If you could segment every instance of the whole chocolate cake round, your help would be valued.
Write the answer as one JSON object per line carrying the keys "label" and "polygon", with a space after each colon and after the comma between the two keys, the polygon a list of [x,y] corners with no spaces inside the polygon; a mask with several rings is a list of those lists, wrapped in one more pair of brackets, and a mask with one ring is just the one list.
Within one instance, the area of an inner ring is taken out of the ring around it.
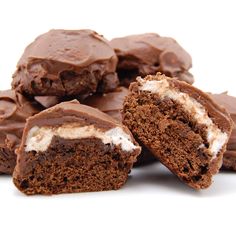
{"label": "whole chocolate cake round", "polygon": [[188,83],[192,84],[194,81],[193,77],[188,71],[192,65],[192,61],[191,57],[174,39],[167,37],[162,37],[157,34],[153,33],[145,33],[147,34],[133,35],[119,38],[115,38],[111,40],[110,44],[114,49],[117,55],[119,60],[117,68],[118,75],[120,80],[120,83],[125,86],[129,86],[130,82],[134,81],[137,76],[141,76],[152,75],[161,72],[171,77],[176,77],[180,80],[186,81]]}
{"label": "whole chocolate cake round", "polygon": [[102,92],[110,91],[116,88],[119,82],[115,72],[117,63],[117,58],[115,53],[105,38],[93,31],[89,30],[50,30],[50,31],[36,38],[34,42],[29,45],[25,50],[17,65],[17,69],[13,76],[12,87],[18,91],[25,94],[35,96],[56,96],[60,97],[67,96],[78,96],[93,93],[97,91]]}
{"label": "whole chocolate cake round", "polygon": [[16,156],[15,152],[16,148],[20,145],[22,135],[25,124],[27,118],[37,113],[41,110],[40,106],[36,105],[36,103],[28,100],[20,94],[12,90],[8,90],[4,91],[0,91],[0,173],[8,174],[12,174],[14,168],[16,163]]}

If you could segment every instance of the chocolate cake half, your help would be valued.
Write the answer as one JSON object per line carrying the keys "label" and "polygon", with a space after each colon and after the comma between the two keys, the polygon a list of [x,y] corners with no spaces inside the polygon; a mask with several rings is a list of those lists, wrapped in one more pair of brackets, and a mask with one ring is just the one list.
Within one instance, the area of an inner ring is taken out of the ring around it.
{"label": "chocolate cake half", "polygon": [[61,103],[38,114],[33,117],[28,119],[24,131],[21,145],[18,152],[17,164],[13,175],[13,179],[15,184],[19,190],[26,194],[50,194],[107,190],[118,189],[126,182],[128,175],[137,157],[140,152],[140,148],[133,138],[132,135],[126,127],[118,123],[110,117],[98,110],[81,104],[75,100],[74,101]]}
{"label": "chocolate cake half", "polygon": [[130,89],[131,93],[125,99],[123,110],[123,121],[129,128],[135,137],[144,145],[168,168],[182,180],[190,186],[196,189],[200,189],[208,187],[212,182],[212,176],[217,173],[222,164],[222,159],[232,127],[232,121],[228,113],[211,100],[209,96],[198,89],[184,82],[169,78],[159,73],[155,76],[148,76],[144,78],[138,77],[136,82],[131,84]]}

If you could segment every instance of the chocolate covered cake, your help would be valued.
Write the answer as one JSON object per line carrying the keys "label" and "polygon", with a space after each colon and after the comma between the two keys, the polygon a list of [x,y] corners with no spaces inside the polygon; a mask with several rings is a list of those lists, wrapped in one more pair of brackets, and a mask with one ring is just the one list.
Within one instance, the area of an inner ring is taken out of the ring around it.
{"label": "chocolate covered cake", "polygon": [[16,163],[16,157],[15,150],[19,147],[21,140],[22,135],[25,124],[27,118],[37,113],[42,109],[34,102],[30,101],[20,94],[12,90],[6,90],[4,91],[0,91],[0,173],[8,174],[12,174],[14,168]]}
{"label": "chocolate covered cake", "polygon": [[75,96],[93,93],[97,91],[102,92],[112,91],[118,86],[118,79],[115,72],[117,63],[117,58],[114,50],[110,47],[109,43],[105,38],[93,31],[89,30],[50,30],[50,31],[36,38],[34,42],[29,45],[25,50],[17,65],[17,69],[13,76],[12,87],[22,93],[33,96],[56,96],[60,97],[67,96]]}
{"label": "chocolate covered cake", "polygon": [[225,153],[224,154],[223,163],[223,167],[224,169],[228,169],[236,171],[236,97],[231,96],[226,93],[221,93],[223,94],[212,94],[210,95],[216,103],[222,106],[229,112],[231,117],[233,120],[234,124],[232,132],[227,145],[227,149]]}
{"label": "chocolate covered cake", "polygon": [[131,84],[130,89],[130,93],[125,99],[123,111],[123,121],[132,132],[135,138],[149,149],[160,161],[183,181],[195,189],[200,189],[208,187],[212,182],[213,175],[217,173],[222,164],[222,159],[232,128],[232,121],[228,113],[214,102],[209,96],[198,89],[184,82],[164,76],[164,75],[158,74],[154,76],[148,76],[144,78],[138,77],[136,82]]}
{"label": "chocolate covered cake", "polygon": [[64,102],[41,112],[33,117],[28,119],[24,131],[21,145],[18,152],[17,164],[13,176],[14,182],[18,189],[26,194],[50,194],[107,190],[118,189],[126,182],[129,173],[140,152],[140,148],[127,128],[101,111],[81,104],[75,100],[70,102]]}
{"label": "chocolate covered cake", "polygon": [[192,65],[192,61],[191,57],[174,39],[166,37],[162,37],[157,34],[153,33],[145,33],[147,34],[134,35],[118,38],[114,38],[110,43],[114,49],[118,57],[119,61],[117,66],[117,70],[121,85],[129,86],[130,82],[134,81],[137,76],[141,76],[152,75],[161,72],[171,77],[176,77],[180,80],[186,81],[191,84],[194,82],[193,76],[188,72]]}

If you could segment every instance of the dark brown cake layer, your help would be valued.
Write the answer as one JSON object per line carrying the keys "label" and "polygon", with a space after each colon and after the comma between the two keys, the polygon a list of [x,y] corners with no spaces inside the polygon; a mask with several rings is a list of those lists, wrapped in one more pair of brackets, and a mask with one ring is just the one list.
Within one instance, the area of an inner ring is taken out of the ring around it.
{"label": "dark brown cake layer", "polygon": [[20,145],[22,135],[25,124],[27,118],[39,112],[42,108],[34,102],[27,99],[20,94],[12,90],[7,90],[3,91],[0,91],[0,173],[8,174],[12,174],[14,168],[16,163],[16,156],[15,152],[16,148]]}
{"label": "dark brown cake layer", "polygon": [[60,97],[67,96],[77,96],[97,92],[95,91],[104,92],[114,90],[118,84],[118,79],[115,70],[116,70],[117,58],[113,49],[109,46],[109,42],[100,35],[93,31],[89,30],[50,30],[50,31],[36,38],[34,42],[27,47],[17,65],[17,69],[13,77],[12,87],[17,90],[28,95],[37,96],[56,96]]}
{"label": "dark brown cake layer", "polygon": [[[187,112],[180,103],[172,99],[165,97],[160,97],[160,94],[140,90],[141,83],[137,82],[132,84],[130,88],[131,92],[125,99],[123,111],[123,121],[133,133],[134,137],[141,141],[160,161],[182,180],[190,186],[197,189],[208,187],[212,181],[212,176],[217,173],[222,163],[222,157],[225,150],[226,142],[214,158],[208,149],[209,145],[207,137],[207,126],[194,119],[192,112]],[[174,89],[180,93],[185,93],[194,99],[206,109],[207,113],[217,127],[229,135],[231,131],[231,120],[227,112],[216,104],[204,93],[190,85],[158,74],[157,76],[149,76],[143,80],[167,80],[169,84],[169,89]]]}
{"label": "dark brown cake layer", "polygon": [[174,39],[166,37],[162,37],[157,34],[153,33],[145,33],[147,34],[134,35],[118,38],[114,38],[110,43],[114,49],[117,55],[119,60],[117,68],[118,75],[120,80],[120,83],[125,86],[129,86],[130,82],[134,81],[137,76],[144,76],[161,72],[171,77],[176,77],[181,80],[185,81],[191,84],[194,82],[193,76],[188,72],[192,65],[192,61],[191,57]]}
{"label": "dark brown cake layer", "polygon": [[[41,112],[33,117],[28,119],[24,132],[21,145],[18,152],[17,166],[16,166],[13,177],[15,184],[19,190],[26,194],[49,194],[64,193],[107,190],[120,188],[126,181],[132,166],[140,152],[140,148],[135,141],[127,128],[112,118],[98,110],[88,106],[82,105],[76,101],[62,103]],[[126,137],[128,137],[130,147],[123,147],[122,138]],[[116,135],[114,141],[108,141],[107,136],[103,139],[103,135]],[[59,132],[51,136],[50,132],[55,132],[56,129]],[[75,136],[75,128],[80,130],[76,131],[79,136]],[[52,137],[51,141],[47,141],[48,137]],[[84,131],[79,128],[87,127]],[[47,130],[40,133],[40,129]],[[42,146],[39,142],[44,142]],[[45,132],[46,136],[41,135]],[[120,134],[121,130],[124,134]],[[85,132],[82,137],[82,132]],[[111,134],[106,133],[111,131]]]}

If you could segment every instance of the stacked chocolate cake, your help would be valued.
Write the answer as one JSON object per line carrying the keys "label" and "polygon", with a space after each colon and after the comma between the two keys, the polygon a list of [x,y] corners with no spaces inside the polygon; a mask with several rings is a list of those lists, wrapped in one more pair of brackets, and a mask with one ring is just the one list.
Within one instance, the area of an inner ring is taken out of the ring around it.
{"label": "stacked chocolate cake", "polygon": [[212,182],[212,177],[221,169],[223,154],[225,168],[236,170],[235,143],[235,128],[231,136],[233,124],[230,114],[234,120],[235,110],[228,95],[209,95],[192,86],[194,79],[189,70],[192,65],[191,57],[175,40],[152,33],[115,38],[110,41],[92,30],[52,30],[36,38],[25,50],[17,65],[17,68],[13,76],[12,89],[0,92],[0,173],[13,175],[13,180],[17,188],[25,194],[52,194],[119,189],[127,180],[133,165],[144,165],[158,160],[191,187],[198,189],[207,188]]}

